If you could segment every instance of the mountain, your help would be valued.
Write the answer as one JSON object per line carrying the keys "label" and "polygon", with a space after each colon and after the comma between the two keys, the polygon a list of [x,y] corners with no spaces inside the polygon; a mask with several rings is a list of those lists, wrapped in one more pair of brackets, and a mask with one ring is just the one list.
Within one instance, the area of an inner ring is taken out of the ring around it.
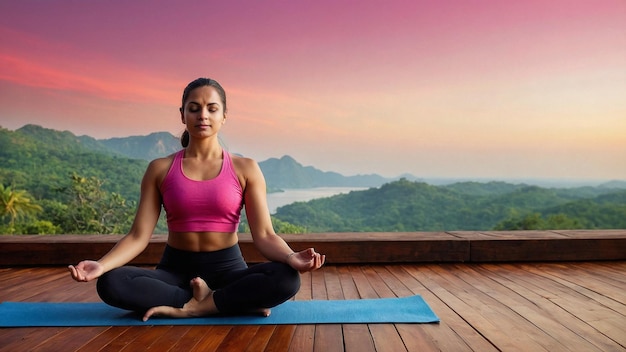
{"label": "mountain", "polygon": [[284,156],[280,158],[271,158],[265,161],[258,163],[266,179],[268,188],[303,188],[326,187],[377,187],[391,180],[375,174],[350,176],[344,176],[335,172],[325,172],[310,166],[305,167],[289,156]]}
{"label": "mountain", "polygon": [[113,152],[94,139],[79,137],[67,131],[62,132],[33,125],[27,125],[13,132],[0,127],[0,182],[27,191],[37,199],[51,199],[61,197],[64,189],[70,184],[70,175],[76,174],[82,177],[96,177],[104,182],[103,188],[108,191],[117,193],[129,200],[138,200],[140,181],[148,163],[144,160],[132,159]]}
{"label": "mountain", "polygon": [[[3,130],[7,140],[5,150],[10,150],[20,156],[9,158],[13,160],[28,159],[42,169],[50,169],[45,166],[53,162],[55,168],[66,168],[65,173],[84,171],[85,176],[109,174],[104,168],[114,169],[107,160],[114,158],[136,160],[143,170],[139,174],[145,170],[146,161],[171,154],[181,149],[179,139],[167,132],[159,132],[144,136],[134,136],[121,138],[99,139],[88,136],[77,136],[68,131],[58,131],[35,125],[27,125],[13,132]],[[325,172],[310,166],[305,167],[288,155],[279,159],[273,158],[258,163],[264,173],[268,189],[276,189],[326,187],[376,187],[392,180],[375,174],[350,176],[344,176],[335,172]],[[114,179],[124,184],[136,181],[137,166],[132,166],[133,179],[122,182],[125,173],[121,171]],[[56,164],[57,158],[68,162],[62,166]],[[43,156],[51,153],[55,156],[47,161]],[[11,164],[8,160],[3,165],[11,169]],[[5,182],[14,180],[16,176],[0,181]],[[14,142],[25,138],[28,142]],[[4,170],[9,173],[17,170]],[[34,149],[39,153],[33,155]]]}
{"label": "mountain", "polygon": [[149,161],[169,155],[181,149],[181,145],[179,139],[167,132],[157,132],[144,136],[135,136],[120,138],[113,138],[100,140],[99,142],[110,150],[131,158],[140,159]]}
{"label": "mountain", "polygon": [[[484,183],[470,181],[438,186],[405,178],[395,181],[390,181],[378,175],[360,175],[347,177],[335,172],[325,172],[310,166],[303,166],[290,156],[284,156],[279,159],[273,158],[259,163],[271,188],[304,188],[328,186],[369,187],[364,191],[357,191],[307,202],[298,202],[278,208],[274,218],[298,226],[305,227],[310,232],[485,230],[504,224],[544,221],[554,228],[624,228],[626,224],[626,190],[622,189],[623,181],[613,181],[596,187],[550,188],[493,181]],[[167,142],[174,148],[173,136],[164,134],[106,140],[99,140],[86,136],[78,137],[67,131],[57,131],[28,124],[14,132],[0,127],[0,183],[27,192],[51,213],[60,211],[53,202],[65,202],[70,198],[66,191],[71,185],[72,173],[84,178],[95,177],[102,181],[104,190],[120,194],[125,200],[134,201],[138,200],[140,181],[149,161],[127,156],[133,148],[144,152],[168,154]]]}

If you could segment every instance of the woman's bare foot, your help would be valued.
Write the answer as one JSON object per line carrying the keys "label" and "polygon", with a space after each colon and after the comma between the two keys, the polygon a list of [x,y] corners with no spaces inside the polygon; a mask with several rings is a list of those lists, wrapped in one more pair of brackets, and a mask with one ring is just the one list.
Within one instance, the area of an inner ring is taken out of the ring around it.
{"label": "woman's bare foot", "polygon": [[193,297],[180,308],[165,306],[154,307],[150,309],[144,314],[143,321],[147,321],[151,316],[164,316],[178,318],[204,316],[214,314],[218,312],[212,297],[213,292],[202,278],[196,277],[190,281],[190,286],[192,287]]}
{"label": "woman's bare foot", "polygon": [[202,278],[198,277],[196,277],[190,281],[190,286],[192,287],[193,291],[193,296],[197,301],[201,301],[205,299],[205,298],[213,293],[213,292]]}

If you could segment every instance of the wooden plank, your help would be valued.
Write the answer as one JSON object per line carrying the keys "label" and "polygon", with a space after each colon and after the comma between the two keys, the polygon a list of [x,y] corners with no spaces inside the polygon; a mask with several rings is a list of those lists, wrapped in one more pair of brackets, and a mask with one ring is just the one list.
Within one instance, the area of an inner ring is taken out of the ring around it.
{"label": "wooden plank", "polygon": [[612,261],[610,262],[594,262],[592,266],[587,263],[584,263],[587,271],[594,273],[605,273],[610,276],[612,281],[617,282],[621,288],[623,284],[626,284],[626,275],[623,273],[626,272],[626,262],[618,262]]}
{"label": "wooden plank", "polygon": [[[486,335],[487,338],[493,341],[500,336],[502,331],[515,331],[515,337],[521,345],[529,347],[532,350],[543,350],[552,351],[567,350],[556,337],[552,336],[515,311],[514,307],[509,306],[498,299],[492,296],[497,287],[493,285],[483,285],[480,281],[476,280],[465,271],[455,270],[455,276],[448,276],[448,280],[457,288],[458,296],[463,300],[472,306],[479,308],[474,311],[492,324],[498,326],[498,331],[493,331]],[[465,270],[471,270],[475,265],[464,266]],[[434,268],[434,271],[441,272],[441,269]],[[509,292],[511,295],[515,292]],[[458,268],[455,264],[453,267]]]}
{"label": "wooden plank", "polygon": [[623,315],[626,315],[626,309],[624,296],[624,292],[619,289],[619,285],[613,286],[599,282],[592,276],[583,271],[572,268],[567,268],[571,270],[565,270],[566,265],[561,265],[558,267],[552,266],[538,265],[533,267],[524,266],[522,267],[536,274],[553,280],[566,288],[567,293],[578,294],[585,298],[589,298],[610,310],[618,312]]}
{"label": "wooden plank", "polygon": [[323,271],[324,275],[324,281],[327,295],[327,299],[332,300],[339,300],[344,299],[344,297],[337,269],[335,266],[328,266],[326,270]]}
{"label": "wooden plank", "polygon": [[87,336],[93,337],[92,339],[82,346],[75,351],[80,352],[84,352],[99,351],[111,341],[117,339],[131,327],[119,326],[107,327],[102,333],[92,335],[86,334],[84,328],[76,328],[72,330],[79,331]]}
{"label": "wooden plank", "polygon": [[[626,334],[624,334],[624,323],[626,323],[626,316],[620,313],[616,315],[615,310],[609,306],[619,307],[624,305],[624,302],[616,302],[607,299],[586,288],[571,282],[571,275],[564,277],[551,276],[549,280],[553,280],[561,285],[555,295],[551,300],[556,304],[590,325],[603,334],[622,346],[626,346]],[[530,271],[544,277],[545,273],[535,268],[525,267]]]}
{"label": "wooden plank", "polygon": [[[281,235],[296,250],[312,247],[327,255],[327,263],[332,264],[444,262],[547,261],[626,260],[626,230],[560,230],[556,231],[470,231],[391,233],[327,233],[321,234]],[[0,236],[0,266],[43,265],[69,265],[84,259],[98,259],[112,248],[122,235],[28,235],[10,236]],[[131,262],[136,265],[155,265],[159,261],[167,239],[167,235],[154,235],[145,251]],[[245,260],[251,263],[266,261],[256,249],[249,234],[239,234],[240,244]]]}
{"label": "wooden plank", "polygon": [[387,285],[384,280],[382,280],[380,276],[372,266],[366,266],[362,268],[364,274],[373,290],[375,291],[377,296],[381,298],[392,298],[397,296],[394,293]]}
{"label": "wooden plank", "polygon": [[187,333],[191,328],[190,326],[179,325],[173,326],[169,329],[159,338],[152,343],[149,348],[143,351],[151,351],[155,352],[160,351],[166,351],[171,350],[171,346],[176,345]]}
{"label": "wooden plank", "polygon": [[[429,266],[421,269],[421,281],[437,296],[466,321],[499,350],[515,350],[524,345],[529,350],[540,351],[544,349],[513,325],[517,322],[506,321],[510,315],[500,309],[495,310],[490,306],[497,302],[485,301],[475,297],[479,293],[460,282],[452,275],[456,274],[450,266],[446,265],[439,268]],[[504,334],[503,331],[515,331],[515,334]],[[531,342],[526,345],[527,340]]]}
{"label": "wooden plank", "polygon": [[[402,339],[407,351],[441,351],[440,347],[432,340],[431,335],[426,333],[418,324],[394,324],[397,330]],[[461,351],[463,350],[457,349],[454,351]]]}
{"label": "wooden plank", "polygon": [[194,349],[197,351],[217,351],[218,348],[232,329],[232,326],[206,326],[206,332],[202,339],[196,344]]}
{"label": "wooden plank", "polygon": [[131,352],[140,350],[145,351],[151,350],[152,346],[160,340],[173,326],[151,326],[147,329],[146,329],[134,339],[130,341],[118,351],[123,352]]}
{"label": "wooden plank", "polygon": [[218,347],[217,350],[222,351],[245,351],[250,342],[257,332],[260,326],[246,326],[238,325],[232,327],[229,332],[224,338],[222,342]]}
{"label": "wooden plank", "polygon": [[[410,351],[433,351],[438,350],[438,348],[429,335],[424,332],[424,324],[395,324],[396,329],[407,350]],[[372,268],[384,282],[387,287],[392,291],[393,295],[400,297],[404,297],[411,296],[415,294],[400,280],[392,273],[393,266],[376,266]]]}
{"label": "wooden plank", "polygon": [[[573,340],[583,339],[585,345],[589,343],[593,345],[589,350],[597,350],[606,351],[611,350],[615,347],[615,343],[605,336],[601,334],[586,322],[577,317],[553,302],[552,297],[558,296],[558,283],[551,280],[539,277],[534,274],[522,269],[519,265],[512,265],[512,268],[508,268],[498,265],[487,264],[480,266],[480,270],[493,280],[513,291],[520,294],[532,303],[530,306],[535,307],[543,315],[552,320],[547,324],[543,321],[538,323],[542,328],[547,329],[544,325],[563,324],[563,328],[578,336]],[[528,309],[525,305],[519,306]],[[574,346],[574,350],[579,349]]]}
{"label": "wooden plank", "polygon": [[174,343],[170,349],[172,351],[192,351],[197,350],[195,347],[208,332],[210,329],[210,327],[202,326],[190,326],[185,333],[180,335],[180,339]]}
{"label": "wooden plank", "polygon": [[[376,351],[405,351],[406,349],[401,337],[393,324],[368,324],[369,328]],[[358,275],[361,288],[369,298],[388,298],[395,297],[394,293],[385,283],[374,269],[370,266],[364,266],[362,269],[362,275]]]}
{"label": "wooden plank", "polygon": [[301,285],[299,290],[296,294],[294,298],[296,300],[308,300],[312,299],[312,289],[313,291],[312,282],[312,275],[310,272],[300,273]]}
{"label": "wooden plank", "polygon": [[598,266],[594,266],[592,271],[587,263],[564,263],[546,267],[540,264],[536,266],[538,269],[545,268],[544,273],[548,273],[566,280],[580,287],[584,287],[584,291],[578,290],[588,296],[592,297],[606,306],[626,316],[626,306],[619,302],[626,302],[626,291],[620,290],[626,283],[626,265],[621,272],[605,272]]}
{"label": "wooden plank", "polygon": [[150,326],[140,326],[138,327],[134,327],[131,329],[127,329],[114,340],[111,341],[99,351],[106,352],[119,352],[137,338],[150,330]]}
{"label": "wooden plank", "polygon": [[68,329],[64,328],[50,327],[52,328],[40,329],[19,328],[17,329],[7,329],[10,333],[0,337],[0,351],[12,352],[15,351],[28,351],[38,346],[43,346],[47,340]]}
{"label": "wooden plank", "polygon": [[344,348],[342,326],[341,324],[320,324],[316,326],[314,339],[315,339],[314,347],[313,352],[343,352]]}
{"label": "wooden plank", "polygon": [[[370,263],[409,262],[467,261],[469,257],[469,241],[443,233],[327,233],[325,234],[288,235],[281,235],[296,251],[312,247],[317,251],[326,255],[326,259],[329,264]],[[265,261],[254,248],[251,240],[247,234],[240,234],[240,243],[246,259],[252,261]]]}
{"label": "wooden plank", "polygon": [[249,345],[245,349],[245,351],[255,352],[258,351],[264,351],[270,340],[275,330],[276,326],[267,325],[259,326],[257,331],[253,338],[250,341]]}
{"label": "wooden plank", "polygon": [[376,351],[385,352],[407,351],[406,347],[394,325],[392,324],[369,324],[370,332],[375,345]]}
{"label": "wooden plank", "polygon": [[[53,349],[60,349],[68,351],[75,351],[92,339],[92,336],[96,335],[107,329],[107,327],[86,327],[88,328],[78,329],[67,328],[54,335],[47,339],[39,345],[29,350],[30,351],[49,351]],[[20,348],[24,348],[21,345]]]}
{"label": "wooden plank", "polygon": [[439,283],[428,278],[425,274],[427,266],[422,265],[418,266],[404,266],[387,266],[395,277],[405,285],[414,294],[420,294],[438,316],[441,320],[439,324],[426,324],[420,325],[421,330],[430,337],[430,340],[443,351],[496,351],[496,348],[488,341],[472,326],[462,317],[463,312],[458,313],[451,309],[444,297],[441,297],[435,293],[433,288],[440,285]]}
{"label": "wooden plank", "polygon": [[[347,352],[372,352],[376,351],[374,344],[369,328],[367,324],[346,324],[342,325],[345,350]],[[341,288],[342,299],[359,299],[359,295],[358,291],[347,266],[338,266],[335,271]]]}
{"label": "wooden plank", "polygon": [[324,273],[325,271],[318,270],[310,273],[311,277],[311,284],[312,288],[311,290],[312,296],[311,298],[315,300],[324,300],[328,299],[328,295],[326,289]]}
{"label": "wooden plank", "polygon": [[[320,252],[326,254],[328,263],[393,262],[437,261],[467,261],[469,257],[469,245],[467,241],[445,233],[419,233],[359,233],[283,235],[286,241],[296,250],[314,247]],[[64,265],[73,264],[84,259],[98,259],[112,248],[121,237],[120,235],[22,235],[18,236],[0,236],[0,265],[8,266],[23,265]],[[132,263],[138,265],[158,263],[167,239],[167,235],[154,235],[148,246]],[[240,245],[245,259],[251,263],[266,261],[257,251],[249,234],[240,234]]]}
{"label": "wooden plank", "polygon": [[350,266],[349,269],[354,283],[359,295],[359,298],[363,299],[366,298],[378,298],[376,291],[372,288],[363,271],[364,266]]}
{"label": "wooden plank", "polygon": [[626,233],[626,229],[601,229],[591,230],[581,229],[579,230],[554,230],[554,232],[572,238],[623,238]]}
{"label": "wooden plank", "polygon": [[270,338],[265,349],[266,352],[279,352],[288,351],[294,336],[296,329],[296,325],[280,325],[275,328],[274,332]]}
{"label": "wooden plank", "polygon": [[[542,338],[542,344],[547,350],[552,351],[562,350],[567,351],[575,350],[596,351],[601,351],[562,323],[569,320],[558,320],[554,319],[554,311],[561,309],[554,305],[542,304],[540,297],[533,296],[529,291],[522,287],[516,287],[516,289],[511,289],[509,285],[502,285],[501,282],[489,275],[485,275],[481,268],[476,266],[465,266],[459,269],[458,277],[482,292],[499,303],[508,307],[522,318],[531,323],[537,327],[541,327],[541,331],[551,337],[549,338]],[[494,279],[498,284],[494,285]]]}
{"label": "wooden plank", "polygon": [[347,352],[375,352],[376,348],[374,344],[374,341],[371,336],[371,333],[367,324],[343,324],[343,335],[345,350]]}
{"label": "wooden plank", "polygon": [[358,299],[360,298],[358,290],[350,272],[350,267],[343,265],[339,265],[341,266],[336,266],[336,268],[340,282],[342,292],[344,299]]}
{"label": "wooden plank", "polygon": [[626,259],[626,241],[621,238],[596,238],[590,239],[568,238],[566,239],[511,239],[479,240],[471,242],[471,262],[493,262],[546,261],[579,261],[602,260],[621,260]]}
{"label": "wooden plank", "polygon": [[289,347],[289,352],[312,352],[314,348],[314,339],[315,335],[316,325],[309,324],[307,325],[303,324],[301,325],[297,325]]}

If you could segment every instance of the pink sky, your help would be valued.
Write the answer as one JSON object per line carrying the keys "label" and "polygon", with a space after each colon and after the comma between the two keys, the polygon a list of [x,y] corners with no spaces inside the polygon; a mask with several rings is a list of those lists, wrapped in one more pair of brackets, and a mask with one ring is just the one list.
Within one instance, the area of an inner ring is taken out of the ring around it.
{"label": "pink sky", "polygon": [[287,154],[304,164],[348,175],[370,173],[393,176],[408,172],[420,177],[549,178],[626,179],[626,0],[570,0],[532,1],[473,0],[463,1],[182,1],[146,0],[134,1],[23,0],[0,2],[0,126],[13,130],[30,123],[100,138],[119,137],[165,131],[178,135],[182,130],[177,110],[184,85],[201,75],[219,80],[229,93],[229,121],[222,133],[229,150],[262,160]]}

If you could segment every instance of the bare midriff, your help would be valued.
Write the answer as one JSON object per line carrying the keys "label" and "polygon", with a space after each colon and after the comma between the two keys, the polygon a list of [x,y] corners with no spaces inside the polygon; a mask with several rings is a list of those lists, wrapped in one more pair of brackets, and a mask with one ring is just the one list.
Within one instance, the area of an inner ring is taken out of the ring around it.
{"label": "bare midriff", "polygon": [[209,252],[229,248],[235,245],[239,241],[236,232],[231,233],[217,232],[170,232],[167,241],[168,245],[176,249],[194,252]]}

